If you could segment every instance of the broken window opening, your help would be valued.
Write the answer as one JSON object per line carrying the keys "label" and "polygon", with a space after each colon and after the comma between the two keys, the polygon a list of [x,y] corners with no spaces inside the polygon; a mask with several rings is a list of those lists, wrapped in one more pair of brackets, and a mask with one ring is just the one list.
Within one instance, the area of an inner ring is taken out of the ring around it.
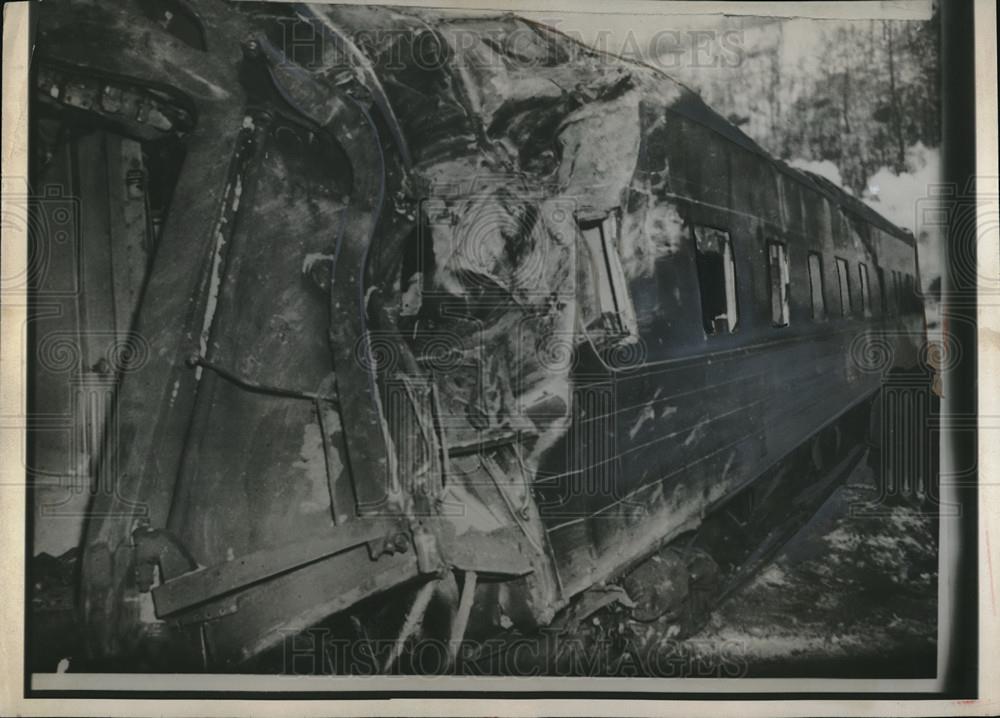
{"label": "broken window opening", "polygon": [[872,312],[870,296],[869,279],[867,267],[865,263],[859,263],[859,270],[860,290],[863,315],[867,318],[872,317]]}
{"label": "broken window opening", "polygon": [[822,269],[822,260],[820,255],[815,252],[810,252],[808,256],[808,264],[812,310],[812,318],[815,320],[823,320],[826,316]]}
{"label": "broken window opening", "polygon": [[787,247],[784,243],[772,241],[768,243],[769,273],[769,279],[771,291],[771,311],[772,327],[787,327],[790,322],[790,308],[789,303],[790,281]]}
{"label": "broken window opening", "polygon": [[637,336],[636,318],[617,246],[619,225],[617,210],[597,219],[578,219],[578,226],[585,245],[596,304],[596,316],[585,317],[584,327],[588,330],[597,330],[620,338]]}
{"label": "broken window opening", "polygon": [[848,264],[846,260],[838,257],[836,259],[837,266],[841,312],[841,317],[848,317],[851,313],[851,308],[850,285]]}
{"label": "broken window opening", "polygon": [[695,238],[696,260],[700,291],[703,327],[707,336],[735,332],[738,324],[738,313],[734,256],[729,232],[715,228],[695,225],[693,229]]}

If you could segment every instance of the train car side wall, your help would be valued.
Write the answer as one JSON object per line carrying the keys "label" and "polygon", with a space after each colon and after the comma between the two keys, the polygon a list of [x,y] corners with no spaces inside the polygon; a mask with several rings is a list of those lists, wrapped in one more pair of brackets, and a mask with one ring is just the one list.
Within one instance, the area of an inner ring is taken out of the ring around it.
{"label": "train car side wall", "polygon": [[[638,365],[602,367],[596,362],[582,361],[576,375],[573,426],[540,469],[537,487],[562,583],[571,594],[613,574],[656,544],[696,525],[707,511],[772,466],[850,408],[864,402],[878,390],[884,368],[859,365],[858,357],[873,332],[885,332],[901,348],[914,344],[905,329],[915,314],[905,300],[906,276],[916,276],[913,245],[845,211],[836,197],[815,188],[808,179],[688,118],[644,105],[641,159],[625,203],[618,240],[644,360]],[[705,317],[706,302],[719,304],[726,317]],[[884,303],[879,274],[888,275],[894,283]],[[907,349],[894,349],[895,362],[912,362]],[[710,258],[705,237],[711,237],[718,255]],[[718,263],[731,261],[730,269],[718,270]]]}

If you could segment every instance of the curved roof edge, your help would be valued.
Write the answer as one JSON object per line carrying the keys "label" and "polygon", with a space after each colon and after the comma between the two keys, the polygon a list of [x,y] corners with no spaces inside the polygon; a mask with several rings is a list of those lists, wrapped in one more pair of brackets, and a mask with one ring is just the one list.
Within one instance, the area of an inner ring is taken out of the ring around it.
{"label": "curved roof edge", "polygon": [[738,127],[726,119],[704,101],[699,93],[662,70],[647,63],[622,57],[609,52],[590,47],[577,39],[552,27],[514,15],[518,20],[543,29],[589,50],[616,58],[623,63],[641,67],[665,78],[679,86],[682,91],[680,98],[668,109],[712,131],[736,145],[761,157],[772,164],[775,169],[788,175],[827,198],[847,214],[862,220],[890,234],[911,246],[915,246],[915,239],[910,231],[895,224],[865,203],[824,177],[808,171],[800,170],[773,156]]}

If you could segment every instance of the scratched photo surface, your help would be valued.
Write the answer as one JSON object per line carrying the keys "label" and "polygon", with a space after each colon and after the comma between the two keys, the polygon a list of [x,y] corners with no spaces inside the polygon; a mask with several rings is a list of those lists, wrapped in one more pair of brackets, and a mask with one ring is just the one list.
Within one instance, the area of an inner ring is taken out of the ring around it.
{"label": "scratched photo surface", "polygon": [[831,20],[712,16],[547,15],[383,7],[176,0],[48,0],[36,5],[31,118],[29,520],[27,671],[342,675],[933,678],[937,672],[939,503],[936,417],[948,357],[939,316],[943,247],[933,187],[940,177],[941,119],[938,7],[924,20]]}

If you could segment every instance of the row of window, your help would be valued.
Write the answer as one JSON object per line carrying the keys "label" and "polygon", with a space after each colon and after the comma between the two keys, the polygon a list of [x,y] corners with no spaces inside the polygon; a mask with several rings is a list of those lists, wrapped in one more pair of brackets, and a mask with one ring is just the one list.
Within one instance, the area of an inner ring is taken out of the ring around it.
{"label": "row of window", "polygon": [[[735,332],[739,317],[736,295],[736,275],[731,238],[727,232],[712,227],[694,226],[696,261],[702,304],[702,320],[706,334],[711,335]],[[770,290],[771,322],[774,327],[787,327],[790,322],[790,276],[788,248],[785,243],[773,240],[767,243],[768,274]],[[907,299],[915,297],[914,276],[891,269],[888,286],[883,268],[876,266],[882,313],[887,314],[894,311],[907,312],[915,311],[915,306]],[[810,287],[812,318],[819,321],[827,318],[822,256],[816,252],[809,252],[807,262]],[[835,257],[839,295],[839,316],[848,318],[852,313],[852,272],[847,259]],[[868,265],[859,261],[856,273],[863,317],[871,318],[873,310]]]}
{"label": "row of window", "polygon": [[[616,212],[589,220],[577,219],[589,265],[587,273],[594,283],[593,306],[581,306],[585,327],[620,336],[636,335],[637,329],[636,316],[617,249],[618,219]],[[732,241],[728,232],[711,226],[694,225],[692,231],[704,329],[708,336],[735,332],[739,321],[736,270]],[[767,244],[768,275],[770,290],[771,322],[774,327],[787,327],[790,322],[790,265],[787,243],[771,240]],[[882,267],[875,266],[882,314],[919,312],[913,276],[893,269],[887,277]],[[853,279],[849,261],[835,256],[839,299],[839,317],[852,316],[852,284],[857,280],[862,313],[865,318],[873,316],[872,292],[868,266],[860,261]],[[812,319],[820,321],[828,317],[824,287],[823,258],[820,253],[810,251],[807,258]]]}

